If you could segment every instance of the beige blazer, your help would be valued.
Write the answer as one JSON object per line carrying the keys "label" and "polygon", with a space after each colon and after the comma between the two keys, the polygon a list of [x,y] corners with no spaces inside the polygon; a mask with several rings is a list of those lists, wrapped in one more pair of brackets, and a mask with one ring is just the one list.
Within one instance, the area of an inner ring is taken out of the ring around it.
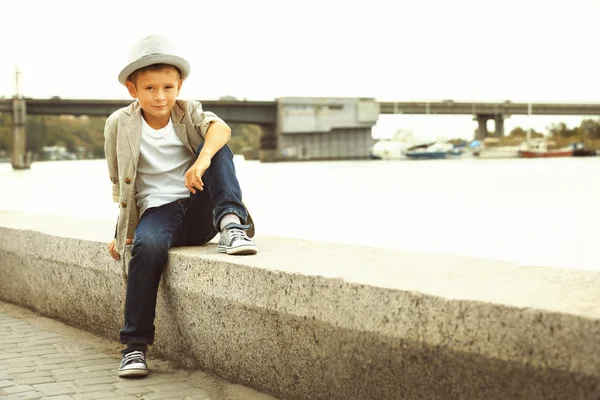
{"label": "beige blazer", "polygon": [[[112,183],[112,195],[113,201],[119,204],[120,210],[116,230],[116,248],[120,255],[124,254],[126,243],[126,238],[133,238],[138,221],[139,212],[135,199],[135,183],[140,150],[141,130],[141,111],[140,104],[136,101],[129,106],[119,109],[109,116],[106,122],[104,131],[105,141],[105,153],[109,171],[109,176]],[[212,112],[203,111],[201,103],[194,101],[177,100],[171,113],[171,117],[176,134],[189,151],[193,154],[204,139],[210,123],[217,121],[225,123]]]}

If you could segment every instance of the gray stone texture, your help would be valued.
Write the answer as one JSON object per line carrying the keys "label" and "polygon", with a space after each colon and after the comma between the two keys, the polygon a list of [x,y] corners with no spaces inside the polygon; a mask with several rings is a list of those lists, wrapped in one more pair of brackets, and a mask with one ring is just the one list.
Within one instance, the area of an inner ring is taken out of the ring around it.
{"label": "gray stone texture", "polygon": [[[286,399],[599,399],[600,391],[600,272],[519,266],[511,263],[454,256],[430,255],[373,248],[264,237],[256,239],[261,252],[255,257],[234,257],[218,254],[214,246],[173,249],[159,289],[157,312],[157,340],[152,352],[182,362],[186,368],[199,368]],[[18,229],[0,228],[0,298],[86,330],[116,339],[123,320],[124,288],[122,263],[114,262],[107,253],[105,243],[61,237]]]}

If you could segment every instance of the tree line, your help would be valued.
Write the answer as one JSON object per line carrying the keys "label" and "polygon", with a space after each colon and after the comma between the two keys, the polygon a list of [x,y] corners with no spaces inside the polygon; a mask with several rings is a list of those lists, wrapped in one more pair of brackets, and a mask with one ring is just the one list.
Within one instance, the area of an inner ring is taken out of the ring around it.
{"label": "tree line", "polygon": [[[43,155],[43,148],[49,146],[60,146],[65,147],[66,151],[72,153],[85,153],[87,158],[104,158],[104,137],[103,133],[106,117],[43,116],[27,115],[26,137],[27,150],[39,156]],[[243,154],[249,159],[257,159],[260,137],[260,126],[245,124],[230,124],[232,131],[232,137],[229,144],[235,154]],[[12,115],[5,113],[0,113],[0,150],[10,154],[12,150],[13,135],[12,122]]]}
{"label": "tree line", "polygon": [[[104,158],[104,138],[103,133],[105,118],[93,117],[51,116],[34,116],[28,115],[26,123],[26,150],[41,155],[45,146],[63,146],[69,152],[74,153],[83,148],[90,158]],[[13,138],[12,119],[9,114],[0,114],[0,149],[11,153]]]}
{"label": "tree line", "polygon": [[[106,118],[102,117],[44,116],[29,115],[27,119],[27,150],[38,155],[42,155],[44,146],[61,146],[71,153],[85,153],[87,158],[104,158],[104,140],[103,131]],[[572,141],[593,142],[600,141],[600,119],[584,119],[579,126],[570,128],[563,122],[555,123],[548,126],[546,134],[532,130],[531,137],[536,138],[547,136],[552,138]],[[232,137],[229,144],[235,154],[242,154],[248,159],[257,159],[261,133],[260,127],[256,125],[244,124],[230,124],[232,131]],[[12,147],[13,135],[11,114],[0,113],[0,150],[10,154]],[[509,138],[519,139],[527,137],[527,130],[517,126],[509,133]]]}
{"label": "tree line", "polygon": [[[570,129],[564,122],[554,123],[550,125],[546,128],[547,131],[545,136],[543,133],[532,130],[530,134],[532,138],[537,138],[546,136],[558,139],[569,139],[573,141],[593,141],[600,140],[600,119],[584,119],[579,126]],[[520,127],[516,127],[510,132],[509,136],[513,138],[523,138],[527,136],[527,130]]]}

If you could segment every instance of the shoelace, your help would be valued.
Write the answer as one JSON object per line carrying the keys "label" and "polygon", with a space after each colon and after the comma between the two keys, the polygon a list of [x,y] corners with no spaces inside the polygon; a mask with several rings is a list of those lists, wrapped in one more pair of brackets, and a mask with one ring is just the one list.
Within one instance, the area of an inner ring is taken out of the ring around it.
{"label": "shoelace", "polygon": [[231,239],[231,243],[232,243],[236,240],[245,240],[250,241],[250,240],[245,231],[241,229],[233,228],[228,230],[228,233]]}
{"label": "shoelace", "polygon": [[144,361],[144,355],[142,351],[134,350],[124,355],[124,364],[128,364],[134,362],[139,362],[143,363]]}

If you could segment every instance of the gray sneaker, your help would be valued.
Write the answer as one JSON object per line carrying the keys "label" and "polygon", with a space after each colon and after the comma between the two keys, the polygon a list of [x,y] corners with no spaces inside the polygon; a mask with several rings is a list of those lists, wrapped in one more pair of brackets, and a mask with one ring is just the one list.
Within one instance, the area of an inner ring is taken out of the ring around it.
{"label": "gray sneaker", "polygon": [[148,370],[146,362],[145,353],[141,351],[136,350],[130,352],[123,355],[120,366],[118,370],[118,376],[130,378],[141,377],[148,375]]}
{"label": "gray sneaker", "polygon": [[242,225],[235,223],[228,223],[220,233],[220,240],[217,248],[218,252],[225,253],[231,255],[251,255],[257,253],[257,248],[253,241],[248,237],[246,230],[250,228],[250,225]]}

